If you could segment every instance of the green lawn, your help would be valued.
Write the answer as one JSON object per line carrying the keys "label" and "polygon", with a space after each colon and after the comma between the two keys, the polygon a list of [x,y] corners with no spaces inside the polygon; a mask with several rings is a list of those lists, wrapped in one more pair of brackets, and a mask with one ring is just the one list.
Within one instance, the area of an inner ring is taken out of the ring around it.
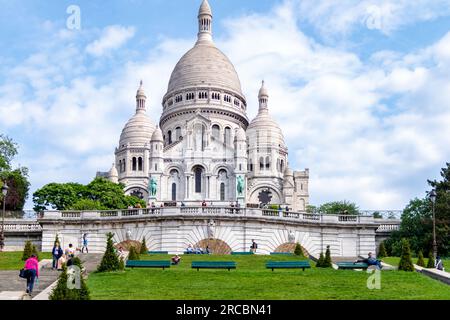
{"label": "green lawn", "polygon": [[[400,257],[384,257],[386,258],[382,258],[381,260],[386,263],[394,266],[398,266],[400,259]],[[444,267],[446,270],[450,270],[450,259],[442,259]],[[416,264],[418,259],[417,257],[413,257],[412,260],[413,263]],[[428,261],[428,258],[426,257],[424,259],[426,265]]]}
{"label": "green lawn", "polygon": [[[21,260],[22,258],[23,252],[0,252],[0,270],[19,270],[23,267],[24,263],[25,262]],[[39,253],[39,256],[40,260],[45,259],[52,259],[52,257],[51,253]]]}
{"label": "green lawn", "polygon": [[[315,268],[308,270],[277,270],[273,272],[265,268],[265,262],[271,260],[277,261],[294,260],[296,257],[282,256],[203,256],[189,255],[182,257],[181,265],[164,270],[158,269],[128,269],[123,272],[100,274],[94,273],[89,276],[88,285],[93,299],[132,299],[137,300],[152,299],[173,300],[203,299],[232,300],[240,299],[247,300],[259,299],[290,300],[317,299],[444,299],[450,299],[450,291],[449,286],[415,272],[385,271],[381,273],[381,290],[369,290],[366,285],[369,275],[361,271],[325,269]],[[236,261],[238,270],[195,270],[190,267],[193,260],[221,260]],[[141,259],[154,260],[169,260],[171,256],[163,255],[153,255],[151,256],[141,256]]]}

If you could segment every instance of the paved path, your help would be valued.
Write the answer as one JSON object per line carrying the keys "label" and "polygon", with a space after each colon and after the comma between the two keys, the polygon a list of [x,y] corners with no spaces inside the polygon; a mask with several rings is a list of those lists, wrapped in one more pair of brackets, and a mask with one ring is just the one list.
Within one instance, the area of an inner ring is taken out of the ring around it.
{"label": "paved path", "polygon": [[[0,300],[29,300],[30,298],[26,293],[26,280],[19,277],[19,270],[14,270],[12,271],[0,271]],[[45,260],[40,262],[41,267],[40,272],[40,276],[37,284],[35,284],[34,290],[31,298],[34,300],[48,300],[48,295],[50,294],[51,290],[56,283],[60,273],[60,271],[51,270],[52,264],[51,260]],[[102,258],[103,254],[80,254],[78,256],[81,260],[86,271],[86,274],[95,271]]]}

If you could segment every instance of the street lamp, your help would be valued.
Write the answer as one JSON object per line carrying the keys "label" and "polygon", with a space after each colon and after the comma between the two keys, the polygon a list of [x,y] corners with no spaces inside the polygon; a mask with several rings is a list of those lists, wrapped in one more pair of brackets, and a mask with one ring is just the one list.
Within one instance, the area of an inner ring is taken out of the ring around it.
{"label": "street lamp", "polygon": [[435,190],[434,189],[430,192],[429,197],[432,202],[432,206],[433,224],[433,253],[435,259],[437,256],[437,251],[436,232],[436,228],[435,209],[435,204],[437,196],[437,194]]}
{"label": "street lamp", "polygon": [[4,226],[5,214],[6,196],[8,192],[9,187],[8,187],[6,182],[4,182],[3,187],[2,185],[1,191],[3,195],[3,206],[2,223],[2,227],[0,235],[0,251],[3,251],[4,245],[4,238],[5,240],[4,233]]}

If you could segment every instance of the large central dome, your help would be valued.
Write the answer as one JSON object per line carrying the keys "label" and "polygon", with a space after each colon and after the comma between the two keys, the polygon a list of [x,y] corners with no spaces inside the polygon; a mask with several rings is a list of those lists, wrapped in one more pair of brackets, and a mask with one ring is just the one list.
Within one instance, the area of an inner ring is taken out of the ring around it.
{"label": "large central dome", "polygon": [[172,73],[169,83],[168,89],[168,93],[194,87],[204,87],[221,88],[229,90],[243,96],[240,81],[236,71],[233,65],[227,57],[216,47],[212,41],[200,41],[180,59]]}

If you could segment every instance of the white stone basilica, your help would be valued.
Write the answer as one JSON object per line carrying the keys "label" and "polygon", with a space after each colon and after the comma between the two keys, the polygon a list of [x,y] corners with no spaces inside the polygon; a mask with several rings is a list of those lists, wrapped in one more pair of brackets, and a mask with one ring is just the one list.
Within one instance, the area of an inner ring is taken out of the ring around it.
{"label": "white stone basilica", "polygon": [[111,181],[125,183],[127,193],[157,203],[181,201],[188,205],[205,200],[209,204],[224,205],[238,201],[242,204],[259,204],[266,194],[272,204],[287,205],[295,211],[305,211],[309,198],[308,188],[309,170],[295,172],[289,168],[288,151],[282,131],[269,112],[269,94],[264,82],[259,92],[259,113],[249,124],[246,98],[242,92],[239,78],[232,63],[214,44],[212,36],[212,12],[207,0],[203,0],[198,17],[199,30],[197,43],[179,61],[172,72],[167,91],[162,102],[163,110],[158,127],[154,125],[146,112],[146,94],[141,83],[136,96],[136,113],[125,125],[115,152],[115,163],[107,176]]}

